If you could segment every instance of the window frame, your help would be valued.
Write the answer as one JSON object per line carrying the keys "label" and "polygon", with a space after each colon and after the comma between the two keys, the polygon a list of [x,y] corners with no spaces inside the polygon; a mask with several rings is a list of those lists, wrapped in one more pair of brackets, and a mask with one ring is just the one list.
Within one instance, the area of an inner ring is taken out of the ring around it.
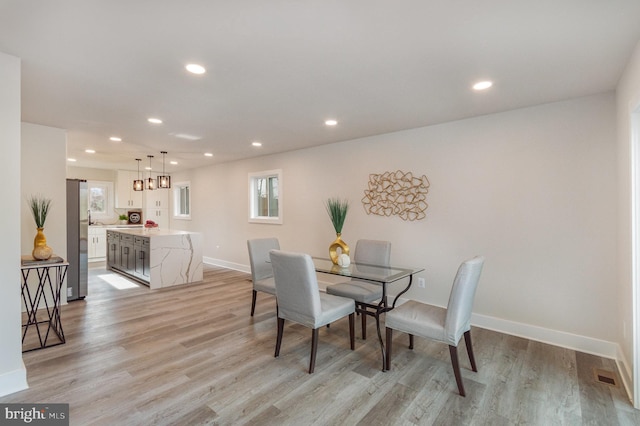
{"label": "window frame", "polygon": [[[100,219],[110,219],[113,217],[115,196],[113,182],[109,181],[87,180],[87,194],[88,208],[91,212],[91,217],[93,221]],[[106,194],[105,199],[106,197],[105,207],[103,211],[96,211],[91,209],[92,203],[92,188],[102,188]]]}
{"label": "window frame", "polygon": [[[258,172],[253,172],[248,174],[248,184],[249,188],[248,195],[249,199],[248,206],[248,223],[274,224],[283,225],[283,176],[282,169],[275,169]],[[258,209],[257,194],[258,190],[256,184],[259,179],[267,179],[277,177],[277,216],[259,216],[257,210]]]}
{"label": "window frame", "polygon": [[[179,220],[191,220],[192,205],[191,186],[190,181],[184,181],[172,183],[173,200],[173,218]],[[181,212],[182,203],[181,202],[181,191],[184,187],[188,188],[188,213],[186,214]]]}

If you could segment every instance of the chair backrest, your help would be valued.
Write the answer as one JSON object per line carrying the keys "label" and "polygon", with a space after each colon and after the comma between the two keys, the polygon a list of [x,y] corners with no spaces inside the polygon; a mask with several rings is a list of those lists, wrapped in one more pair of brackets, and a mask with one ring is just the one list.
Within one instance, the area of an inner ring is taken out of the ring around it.
{"label": "chair backrest", "polygon": [[271,250],[270,256],[274,274],[279,317],[310,327],[315,328],[316,320],[320,319],[321,313],[321,305],[317,278],[311,257],[307,254],[286,252],[278,250]]}
{"label": "chair backrest", "polygon": [[391,247],[391,243],[387,241],[370,240],[362,239],[357,241],[354,256],[354,262],[373,265],[390,266]]}
{"label": "chair backrest", "polygon": [[247,243],[251,268],[252,280],[254,282],[268,278],[273,277],[273,272],[271,264],[270,265],[269,251],[273,249],[280,249],[278,238],[263,238],[261,239],[256,239],[248,240]]}
{"label": "chair backrest", "polygon": [[474,299],[477,287],[484,262],[484,257],[477,256],[462,263],[457,271],[451,291],[447,308],[445,323],[445,338],[449,344],[456,345],[464,333],[470,329],[470,323]]}

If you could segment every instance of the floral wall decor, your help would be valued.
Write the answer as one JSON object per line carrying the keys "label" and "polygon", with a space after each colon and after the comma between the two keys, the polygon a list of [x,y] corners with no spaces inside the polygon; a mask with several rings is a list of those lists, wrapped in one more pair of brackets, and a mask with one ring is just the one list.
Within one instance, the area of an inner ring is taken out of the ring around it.
{"label": "floral wall decor", "polygon": [[362,199],[363,206],[367,214],[386,216],[396,215],[405,220],[411,221],[423,219],[427,216],[425,212],[428,206],[426,198],[430,184],[426,176],[416,177],[410,172],[405,173],[399,170],[395,172],[387,172],[380,174],[369,174],[368,189],[364,190],[365,195]]}

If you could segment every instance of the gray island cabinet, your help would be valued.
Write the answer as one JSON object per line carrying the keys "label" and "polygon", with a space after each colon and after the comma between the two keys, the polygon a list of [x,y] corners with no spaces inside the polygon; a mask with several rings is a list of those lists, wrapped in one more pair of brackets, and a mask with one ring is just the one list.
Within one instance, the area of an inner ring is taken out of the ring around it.
{"label": "gray island cabinet", "polygon": [[121,273],[145,284],[154,289],[202,281],[203,277],[202,246],[202,234],[198,233],[182,231],[142,228],[144,229],[108,229],[107,234],[107,269]]}

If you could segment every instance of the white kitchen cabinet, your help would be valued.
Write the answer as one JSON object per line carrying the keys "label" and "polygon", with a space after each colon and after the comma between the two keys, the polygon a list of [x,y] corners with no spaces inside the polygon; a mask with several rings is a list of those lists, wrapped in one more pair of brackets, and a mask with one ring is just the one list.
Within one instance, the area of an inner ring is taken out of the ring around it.
{"label": "white kitchen cabinet", "polygon": [[107,251],[106,234],[106,228],[100,227],[89,227],[88,234],[88,242],[87,247],[88,253],[87,253],[89,261],[96,261],[105,260]]}
{"label": "white kitchen cabinet", "polygon": [[169,195],[171,191],[170,189],[158,189],[150,191],[148,190],[143,191],[144,193],[144,202],[145,208],[150,209],[158,209],[163,208],[168,209],[169,205]]}
{"label": "white kitchen cabinet", "polygon": [[143,223],[147,220],[151,220],[157,223],[161,229],[169,229],[169,195],[171,191],[170,189],[157,189],[150,191],[144,191],[145,210],[143,216]]}
{"label": "white kitchen cabinet", "polygon": [[145,209],[143,216],[143,223],[147,221],[147,220],[151,220],[158,224],[161,229],[169,229],[169,209],[160,208],[156,209],[153,209]]}
{"label": "white kitchen cabinet", "polygon": [[[143,193],[147,191],[133,191],[133,181],[138,179],[138,172],[134,171],[118,170],[117,173],[116,207],[117,208],[143,208]],[[141,172],[140,178],[143,179]]]}

